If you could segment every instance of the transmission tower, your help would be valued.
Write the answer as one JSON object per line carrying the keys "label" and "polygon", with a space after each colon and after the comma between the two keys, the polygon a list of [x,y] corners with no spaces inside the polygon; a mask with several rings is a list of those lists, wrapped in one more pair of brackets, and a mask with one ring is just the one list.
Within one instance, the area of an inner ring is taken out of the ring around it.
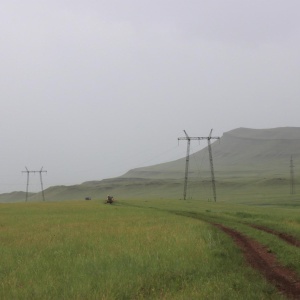
{"label": "transmission tower", "polygon": [[179,137],[178,140],[187,140],[187,149],[186,160],[185,171],[184,190],[183,196],[184,200],[186,200],[186,196],[188,180],[189,157],[190,153],[190,141],[193,140],[204,140],[204,139],[208,140],[208,143],[209,155],[211,172],[212,182],[213,191],[214,201],[216,201],[216,194],[215,179],[214,175],[213,162],[211,146],[210,140],[213,139],[220,139],[220,137],[211,137],[212,129],[211,130],[209,137],[189,137],[185,130],[183,130],[185,134],[185,137]]}
{"label": "transmission tower", "polygon": [[214,200],[216,203],[216,193],[215,178],[214,174],[213,159],[211,145],[211,139],[220,139],[220,137],[211,137],[212,131],[214,129],[211,129],[209,136],[206,138],[208,142],[209,157],[210,163],[211,175],[212,187]]}
{"label": "transmission tower", "polygon": [[185,130],[183,130],[186,136],[187,137],[182,137],[178,138],[178,142],[180,140],[187,140],[187,149],[186,160],[185,171],[184,186],[183,199],[186,200],[187,185],[188,179],[188,173],[189,163],[190,145],[190,141],[193,140],[200,140],[200,138],[196,137],[189,137]]}
{"label": "transmission tower", "polygon": [[291,195],[295,194],[294,181],[294,169],[293,158],[291,155],[290,164],[290,193]]}
{"label": "transmission tower", "polygon": [[28,199],[28,193],[29,181],[29,177],[30,173],[39,173],[40,181],[41,185],[41,189],[43,201],[45,201],[44,191],[43,186],[42,173],[47,173],[47,171],[43,170],[43,166],[40,170],[36,171],[29,171],[25,166],[26,171],[22,171],[22,173],[27,173],[27,177],[26,194],[26,201],[25,199],[26,203]]}

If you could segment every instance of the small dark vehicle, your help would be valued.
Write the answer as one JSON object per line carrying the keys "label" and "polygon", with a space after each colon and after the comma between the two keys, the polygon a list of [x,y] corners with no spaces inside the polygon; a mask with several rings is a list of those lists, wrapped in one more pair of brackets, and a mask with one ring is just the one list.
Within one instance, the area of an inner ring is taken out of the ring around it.
{"label": "small dark vehicle", "polygon": [[109,196],[108,194],[107,198],[106,203],[111,204],[114,202],[114,197],[113,196]]}

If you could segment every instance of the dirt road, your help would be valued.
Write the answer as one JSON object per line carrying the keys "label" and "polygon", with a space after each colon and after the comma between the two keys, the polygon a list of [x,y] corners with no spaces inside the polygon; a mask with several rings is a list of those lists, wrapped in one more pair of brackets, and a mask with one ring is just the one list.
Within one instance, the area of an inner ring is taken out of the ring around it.
{"label": "dirt road", "polygon": [[[300,279],[295,272],[279,264],[274,254],[267,248],[256,241],[244,235],[239,232],[227,227],[220,224],[212,224],[217,227],[233,238],[236,243],[242,250],[245,256],[248,263],[254,268],[260,271],[265,277],[268,281],[275,285],[280,292],[286,296],[291,299],[300,299]],[[251,225],[252,227],[269,232],[278,236],[287,241],[284,236],[284,234],[280,234],[272,230],[270,230],[264,227],[260,227],[255,225]],[[288,240],[293,242],[294,246],[300,245],[300,241],[298,241],[290,236],[289,236]]]}

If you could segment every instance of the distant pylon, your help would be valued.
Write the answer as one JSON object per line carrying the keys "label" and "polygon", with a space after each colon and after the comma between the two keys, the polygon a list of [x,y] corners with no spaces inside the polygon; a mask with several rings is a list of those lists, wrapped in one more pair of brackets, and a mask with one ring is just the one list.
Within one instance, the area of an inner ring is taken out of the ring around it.
{"label": "distant pylon", "polygon": [[25,166],[26,171],[22,171],[22,173],[27,173],[27,178],[26,193],[26,197],[25,202],[29,201],[28,200],[28,195],[29,179],[29,174],[32,173],[39,173],[40,175],[41,190],[42,194],[43,201],[45,201],[44,191],[43,188],[42,173],[47,173],[47,171],[43,170],[43,166],[41,169],[42,170],[36,171],[29,171]]}
{"label": "distant pylon", "polygon": [[26,191],[26,195],[25,202],[27,202],[28,198],[28,193],[29,179],[29,175],[30,171],[26,168],[28,167],[25,167],[26,171],[22,171],[22,173],[26,173],[25,172],[27,173],[27,178]]}
{"label": "distant pylon", "polygon": [[45,201],[44,191],[43,186],[42,173],[45,172],[47,173],[47,171],[43,171],[43,166],[39,172],[38,170],[40,177],[41,189],[43,201]]}
{"label": "distant pylon", "polygon": [[290,164],[290,193],[291,195],[295,194],[294,179],[294,169],[293,158],[291,155]]}
{"label": "distant pylon", "polygon": [[210,163],[211,175],[212,186],[214,201],[216,202],[217,197],[216,196],[216,191],[215,178],[214,174],[213,159],[212,153],[211,144],[210,140],[213,139],[220,139],[220,137],[211,138],[212,130],[214,129],[211,129],[209,136],[210,137],[207,137],[208,144],[209,156]]}

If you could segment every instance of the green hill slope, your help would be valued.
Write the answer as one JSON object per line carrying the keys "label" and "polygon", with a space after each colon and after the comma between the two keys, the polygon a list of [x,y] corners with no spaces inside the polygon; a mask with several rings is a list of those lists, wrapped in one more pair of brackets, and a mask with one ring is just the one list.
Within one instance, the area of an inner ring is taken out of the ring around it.
{"label": "green hill slope", "polygon": [[[212,148],[214,163],[215,175],[217,183],[218,193],[229,199],[234,193],[259,197],[264,194],[273,193],[289,192],[290,160],[292,155],[295,168],[295,182],[297,182],[297,167],[300,163],[300,127],[283,127],[285,128],[262,129],[256,129],[240,128],[224,133],[220,141],[212,142]],[[87,197],[104,200],[109,193],[117,198],[137,198],[141,199],[152,198],[179,198],[182,194],[185,165],[185,157],[180,159],[156,165],[134,169],[119,177],[97,181],[92,181],[72,186],[54,186],[45,190],[46,201],[76,200],[83,200]],[[190,156],[189,181],[189,188],[194,190],[194,194],[200,195],[204,198],[210,198],[210,170],[208,152],[207,147]],[[24,201],[26,193],[18,192],[0,195],[0,202],[15,202]],[[30,194],[29,201],[42,201],[42,194]]]}
{"label": "green hill slope", "polygon": [[[0,194],[0,203],[13,202],[24,202],[24,201],[26,197],[26,193],[21,191],[17,191],[19,192],[6,193]],[[29,197],[33,196],[36,194],[32,193],[29,193]]]}
{"label": "green hill slope", "polygon": [[[284,127],[286,128],[262,129],[256,129],[240,128],[224,133],[220,141],[212,142],[212,148],[215,173],[220,178],[233,178],[237,176],[248,177],[258,176],[260,177],[281,175],[286,176],[289,172],[290,159],[292,154],[295,165],[300,162],[300,128],[296,127]],[[178,160],[148,167],[133,169],[122,176],[125,178],[180,178],[184,177],[185,157]],[[207,147],[193,154],[190,157],[189,177],[208,176],[210,171],[209,162],[208,151]]]}

